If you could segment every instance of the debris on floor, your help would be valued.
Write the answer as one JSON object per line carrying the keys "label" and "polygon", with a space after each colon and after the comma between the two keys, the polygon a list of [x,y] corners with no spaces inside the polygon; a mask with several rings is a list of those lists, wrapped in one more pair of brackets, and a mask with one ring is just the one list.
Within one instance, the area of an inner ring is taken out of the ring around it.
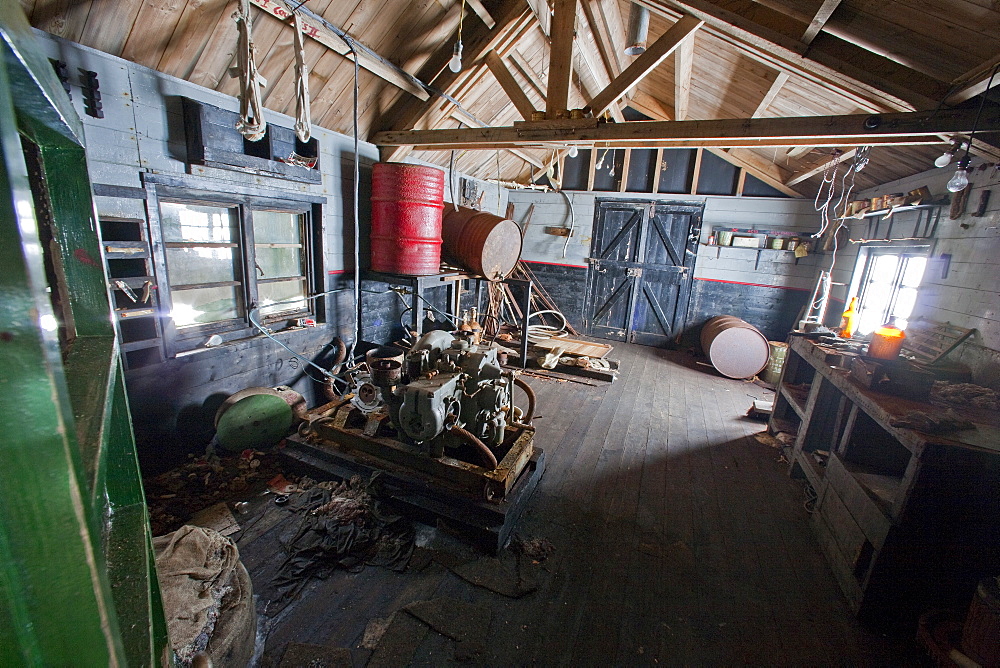
{"label": "debris on floor", "polygon": [[939,381],[934,383],[931,393],[931,397],[945,402],[965,406],[969,406],[994,411],[1000,410],[1000,394],[989,388],[970,383],[952,383],[945,381]]}
{"label": "debris on floor", "polygon": [[946,413],[936,412],[932,413],[918,410],[913,410],[900,417],[892,418],[889,424],[895,427],[909,428],[929,434],[940,434],[955,431],[967,430],[976,428],[974,424],[964,419],[949,409]]}
{"label": "debris on floor", "polygon": [[368,668],[395,668],[408,665],[414,654],[430,631],[429,627],[412,615],[397,611],[390,619],[388,625],[375,648],[367,665]]}
{"label": "debris on floor", "polygon": [[773,408],[773,401],[755,400],[746,413],[747,417],[755,419],[767,420],[771,415]]}
{"label": "debris on floor", "polygon": [[320,645],[293,642],[289,643],[282,657],[279,668],[352,668],[353,662],[350,650],[345,648],[331,647]]}
{"label": "debris on floor", "polygon": [[769,447],[775,448],[790,447],[795,442],[795,435],[785,432],[779,432],[773,436],[766,430],[754,435],[754,439],[760,443]]}
{"label": "debris on floor", "polygon": [[325,577],[335,569],[357,569],[367,565],[383,566],[400,572],[406,569],[414,548],[414,529],[409,521],[400,516],[383,513],[374,488],[375,477],[367,482],[356,476],[346,483],[318,483],[289,501],[289,508],[301,516],[292,536],[283,542],[287,557],[271,583],[278,593],[276,599],[293,597],[311,577]]}
{"label": "debris on floor", "polygon": [[440,597],[434,599],[412,603],[406,606],[404,610],[439,633],[459,643],[456,649],[456,658],[470,657],[484,652],[492,616],[490,608],[486,605],[479,605],[449,597]]}
{"label": "debris on floor", "polygon": [[511,570],[497,558],[487,557],[455,566],[451,570],[461,578],[473,584],[511,598],[519,598],[537,589],[537,583],[533,577]]}
{"label": "debris on floor", "polygon": [[539,563],[543,562],[556,551],[553,543],[547,539],[543,538],[531,538],[525,539],[515,535],[511,542],[511,549],[518,554],[522,554],[530,559],[535,563]]}
{"label": "debris on floor", "polygon": [[224,536],[228,536],[240,531],[240,526],[225,502],[220,502],[216,504],[195,513],[187,523],[191,525],[211,529],[219,533]]}

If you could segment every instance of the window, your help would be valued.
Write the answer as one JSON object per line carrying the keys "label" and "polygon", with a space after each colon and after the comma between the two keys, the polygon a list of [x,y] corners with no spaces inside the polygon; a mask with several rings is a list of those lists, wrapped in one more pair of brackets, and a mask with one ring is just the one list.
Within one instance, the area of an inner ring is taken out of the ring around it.
{"label": "window", "polygon": [[910,249],[906,251],[896,248],[871,248],[859,258],[859,268],[863,267],[856,293],[859,297],[858,333],[869,334],[893,317],[898,327],[904,329],[915,305],[919,287],[924,273],[927,259],[922,250]]}
{"label": "window", "polygon": [[181,188],[153,184],[148,186],[151,232],[157,264],[157,278],[168,355],[198,347],[215,333],[233,339],[257,333],[255,323],[270,324],[315,315],[309,296],[323,274],[312,257],[322,257],[313,244],[313,220],[319,220],[317,202],[264,198],[255,195],[213,194]]}

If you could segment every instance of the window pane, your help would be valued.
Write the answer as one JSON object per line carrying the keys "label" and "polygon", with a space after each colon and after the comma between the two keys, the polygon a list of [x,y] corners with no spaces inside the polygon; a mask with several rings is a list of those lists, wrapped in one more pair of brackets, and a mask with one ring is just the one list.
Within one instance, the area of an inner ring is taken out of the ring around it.
{"label": "window pane", "polygon": [[172,291],[173,309],[171,313],[175,326],[179,329],[240,317],[242,315],[238,293],[239,286],[226,286]]}
{"label": "window pane", "polygon": [[297,276],[303,276],[302,247],[282,247],[278,248],[266,246],[256,245],[256,260],[259,270],[256,275],[262,279]]}
{"label": "window pane", "polygon": [[303,215],[277,211],[254,210],[252,214],[254,234],[254,240],[256,244],[274,243],[293,244],[298,244],[302,243],[301,234],[301,226]]}
{"label": "window pane", "polygon": [[221,248],[213,247],[196,247],[192,248],[167,248],[166,255],[170,285],[185,285],[218,282],[229,282],[237,280],[235,255],[238,249],[230,247]]}
{"label": "window pane", "polygon": [[870,282],[883,283],[892,283],[895,277],[897,268],[899,261],[899,257],[895,255],[881,255],[876,257],[871,270],[869,278]]}
{"label": "window pane", "polygon": [[926,265],[926,257],[910,257],[907,261],[903,272],[902,281],[902,285],[910,287],[919,287]]}
{"label": "window pane", "polygon": [[195,205],[167,202],[162,202],[160,206],[162,234],[164,241],[183,242],[234,242],[238,240],[238,217],[234,208]]}
{"label": "window pane", "polygon": [[258,294],[260,302],[260,313],[264,316],[271,316],[279,313],[305,310],[307,303],[305,299],[305,284],[302,279],[258,284]]}
{"label": "window pane", "polygon": [[912,312],[917,296],[917,289],[913,288],[905,287],[899,290],[892,312],[893,316],[904,319],[908,318]]}

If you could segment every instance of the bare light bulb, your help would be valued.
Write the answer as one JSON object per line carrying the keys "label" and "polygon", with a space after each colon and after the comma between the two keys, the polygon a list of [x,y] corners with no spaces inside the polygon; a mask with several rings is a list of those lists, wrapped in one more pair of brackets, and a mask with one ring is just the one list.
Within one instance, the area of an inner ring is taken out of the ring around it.
{"label": "bare light bulb", "polygon": [[959,192],[965,189],[969,185],[968,170],[970,160],[966,157],[959,161],[957,170],[947,184],[947,189],[951,192]]}
{"label": "bare light bulb", "polygon": [[950,149],[934,160],[934,165],[939,168],[943,168],[950,164],[954,157],[954,149]]}
{"label": "bare light bulb", "polygon": [[463,45],[460,39],[455,44],[452,57],[449,62],[449,68],[452,72],[457,73],[461,71],[462,67],[462,57]]}
{"label": "bare light bulb", "polygon": [[569,148],[568,152],[568,156],[571,158],[575,158],[577,157],[579,153],[578,148],[576,145],[571,145]]}

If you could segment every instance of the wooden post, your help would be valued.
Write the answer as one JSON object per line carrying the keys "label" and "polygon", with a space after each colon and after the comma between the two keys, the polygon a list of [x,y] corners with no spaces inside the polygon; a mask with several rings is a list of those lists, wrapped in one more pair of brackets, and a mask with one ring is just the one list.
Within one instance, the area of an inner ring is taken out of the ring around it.
{"label": "wooden post", "polygon": [[546,103],[546,118],[551,119],[566,117],[567,113],[569,89],[572,73],[572,59],[577,10],[579,0],[555,0],[551,31],[551,42]]}

